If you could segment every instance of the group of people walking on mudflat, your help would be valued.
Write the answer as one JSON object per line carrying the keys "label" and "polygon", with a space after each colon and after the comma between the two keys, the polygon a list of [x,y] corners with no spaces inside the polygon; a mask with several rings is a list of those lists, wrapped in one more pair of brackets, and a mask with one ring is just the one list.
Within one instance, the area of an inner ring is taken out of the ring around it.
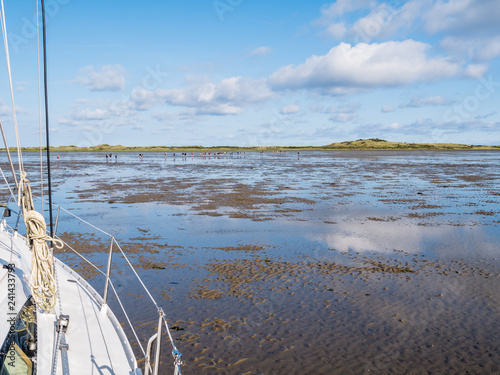
{"label": "group of people walking on mudflat", "polygon": [[[112,161],[113,154],[111,153],[107,154],[106,155],[106,160],[107,162]],[[117,154],[114,155],[115,159],[115,162],[117,162],[117,158],[118,158]]]}
{"label": "group of people walking on mudflat", "polygon": [[[236,152],[230,151],[219,151],[215,152],[199,152],[197,156],[200,157],[209,157],[214,156],[212,157],[229,156],[238,155],[238,156],[242,155],[246,156],[246,151],[234,151]],[[105,153],[106,161],[107,163],[113,160],[113,153]],[[272,151],[272,153],[282,156],[286,155],[286,151]],[[183,152],[179,155],[183,158],[189,157],[187,152]],[[143,162],[144,155],[143,153],[139,153],[139,160]],[[118,156],[115,152],[114,157],[116,163],[118,160]],[[172,155],[175,160],[176,157],[176,153],[174,151]],[[191,158],[196,156],[194,152],[191,152]],[[167,158],[169,153],[164,153],[165,160]],[[260,154],[263,155],[265,151],[260,151]],[[298,152],[298,156],[300,159],[300,152]],[[59,162],[59,154],[57,158]]]}

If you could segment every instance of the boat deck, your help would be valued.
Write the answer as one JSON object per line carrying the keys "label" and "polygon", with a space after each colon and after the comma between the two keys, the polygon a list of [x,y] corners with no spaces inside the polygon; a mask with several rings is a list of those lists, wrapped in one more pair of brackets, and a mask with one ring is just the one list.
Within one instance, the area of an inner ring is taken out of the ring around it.
{"label": "boat deck", "polygon": [[[114,374],[141,374],[129,343],[120,325],[111,310],[106,308],[101,311],[102,299],[88,283],[69,267],[55,258],[55,264],[58,289],[58,301],[52,314],[46,314],[37,313],[37,333],[38,337],[37,354],[37,360],[38,374],[50,374],[55,340],[57,336],[55,328],[58,316],[62,314],[69,316],[69,325],[65,336],[68,346],[67,357],[71,375]],[[22,236],[14,236],[1,227],[0,234],[0,258],[3,264],[9,263],[11,258],[11,242],[14,250],[13,255],[17,276],[28,278],[31,261],[31,253]],[[25,286],[21,292],[16,285],[16,307],[21,308],[27,297]],[[63,375],[63,367],[61,351],[57,350],[57,374]],[[3,321],[0,324],[0,332],[3,342],[10,326]],[[6,311],[8,307],[7,301],[3,296],[0,300],[2,311]],[[1,283],[2,297],[7,287],[6,278]]]}

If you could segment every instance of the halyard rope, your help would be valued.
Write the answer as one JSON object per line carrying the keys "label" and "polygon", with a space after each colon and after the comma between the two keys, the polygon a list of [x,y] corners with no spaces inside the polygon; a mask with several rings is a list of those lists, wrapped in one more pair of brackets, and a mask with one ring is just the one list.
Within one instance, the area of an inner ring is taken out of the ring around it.
{"label": "halyard rope", "polygon": [[35,211],[33,207],[33,202],[29,182],[26,178],[25,172],[21,172],[19,203],[22,209],[27,232],[27,237],[33,253],[32,258],[31,286],[33,297],[37,305],[43,310],[49,310],[55,306],[56,300],[56,283],[54,271],[54,264],[52,252],[48,245],[47,241],[51,241],[58,248],[62,248],[64,244],[60,240],[52,238],[46,234],[46,224],[43,215]]}

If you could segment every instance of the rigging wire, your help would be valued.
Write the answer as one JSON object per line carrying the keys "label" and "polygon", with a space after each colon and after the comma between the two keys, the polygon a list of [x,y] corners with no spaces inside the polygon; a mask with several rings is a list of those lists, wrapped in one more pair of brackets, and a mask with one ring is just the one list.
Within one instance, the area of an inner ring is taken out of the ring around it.
{"label": "rigging wire", "polygon": [[36,15],[37,23],[36,27],[37,33],[37,61],[38,83],[38,103],[39,125],[39,143],[40,165],[40,183],[41,209],[40,211],[43,215],[43,197],[44,193],[43,172],[43,158],[42,135],[42,120],[41,97],[41,85],[40,62],[40,47],[39,24],[39,1],[35,0],[36,4]]}
{"label": "rigging wire", "polygon": [[8,158],[8,159],[13,176],[16,188],[18,187],[18,183],[16,175],[15,170],[14,164],[13,164],[10,152],[5,135],[5,134],[1,120],[0,121],[0,128],[2,135]]}
{"label": "rigging wire", "polygon": [[[2,34],[4,45],[5,53],[8,65],[10,69],[10,67],[8,55],[8,49],[6,29],[5,21],[4,12],[3,0],[2,0],[1,5],[1,14],[0,21],[2,30]],[[0,128],[2,135],[7,154],[9,162],[15,183],[16,187],[18,187],[18,183],[13,162],[11,156],[9,148],[7,142],[3,126],[0,120]],[[9,71],[9,78],[10,76],[10,70]],[[14,113],[15,116],[15,110]]]}
{"label": "rigging wire", "polygon": [[1,0],[1,15],[2,33],[4,44],[9,81],[10,91],[12,104],[13,116],[15,131],[17,147],[19,170],[20,174],[24,169],[20,143],[19,133],[17,119],[14,97],[14,92],[13,88],[11,68],[10,63],[10,59],[7,34],[5,16],[4,6],[4,2],[5,1]]}

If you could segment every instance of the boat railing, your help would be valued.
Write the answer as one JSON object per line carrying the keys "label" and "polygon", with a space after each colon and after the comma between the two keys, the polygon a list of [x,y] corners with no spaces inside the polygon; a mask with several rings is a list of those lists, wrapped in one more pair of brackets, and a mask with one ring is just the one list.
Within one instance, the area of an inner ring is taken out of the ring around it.
{"label": "boat railing", "polygon": [[[54,238],[63,242],[66,248],[70,250],[99,273],[105,277],[104,294],[103,292],[100,308],[102,312],[107,312],[108,307],[109,289],[111,289],[122,312],[145,359],[144,370],[145,375],[158,375],[160,366],[160,360],[163,326],[164,326],[172,347],[172,353],[175,368],[174,375],[180,375],[182,362],[181,354],[176,347],[169,328],[168,323],[163,310],[159,305],[148,289],[118,242],[113,235],[104,231],[96,226],[58,205],[55,205],[57,209],[56,221],[54,227]],[[120,253],[123,258],[155,307],[158,314],[158,323],[156,331],[149,340],[146,348],[144,348],[134,326],[131,321],[112,279],[111,274],[114,253]],[[61,211],[71,216],[80,222],[86,224],[109,239],[108,261],[107,262],[106,272],[104,272],[90,260],[56,234]],[[19,208],[17,210],[12,208],[13,204],[17,205],[12,193],[5,207],[4,214],[2,221],[5,228],[9,229],[17,235],[20,218],[22,214]],[[11,212],[15,213],[17,218],[14,226],[9,226],[5,220],[6,215],[10,215]],[[155,355],[152,357],[153,344],[155,344]]]}

